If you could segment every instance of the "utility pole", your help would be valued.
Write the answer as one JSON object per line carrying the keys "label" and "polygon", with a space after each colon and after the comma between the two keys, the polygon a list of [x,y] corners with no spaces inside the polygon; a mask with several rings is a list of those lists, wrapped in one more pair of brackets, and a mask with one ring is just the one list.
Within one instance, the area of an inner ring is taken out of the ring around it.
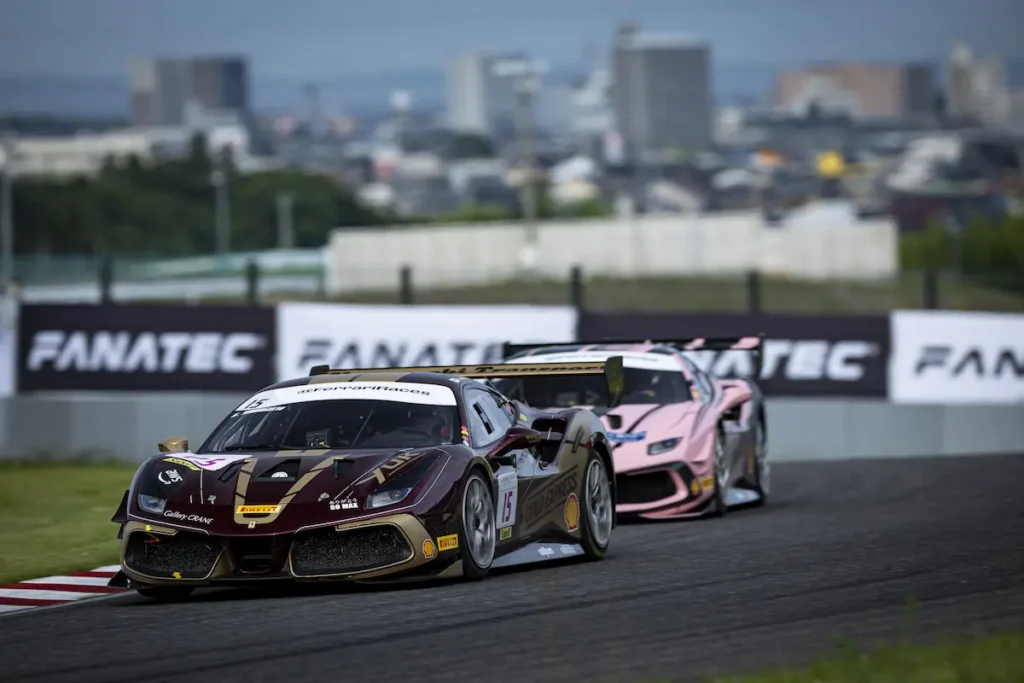
{"label": "utility pole", "polygon": [[493,67],[493,75],[502,78],[509,78],[513,80],[516,98],[516,133],[518,145],[518,159],[519,165],[525,176],[521,192],[521,200],[523,207],[523,222],[525,243],[520,255],[520,262],[525,271],[534,271],[539,260],[538,247],[537,204],[535,181],[535,162],[533,146],[533,119],[532,112],[534,95],[541,85],[541,79],[548,69],[545,62],[531,62],[521,59],[511,59],[498,62]]}
{"label": "utility pole", "polygon": [[2,148],[4,161],[2,180],[0,188],[0,239],[2,255],[2,275],[5,291],[10,294],[13,290],[14,280],[14,243],[13,208],[13,183],[15,159],[15,142],[14,133],[4,132],[0,141],[0,148]]}
{"label": "utility pole", "polygon": [[292,249],[294,245],[293,213],[294,199],[292,194],[288,192],[281,192],[276,197],[278,232],[278,246],[282,249]]}

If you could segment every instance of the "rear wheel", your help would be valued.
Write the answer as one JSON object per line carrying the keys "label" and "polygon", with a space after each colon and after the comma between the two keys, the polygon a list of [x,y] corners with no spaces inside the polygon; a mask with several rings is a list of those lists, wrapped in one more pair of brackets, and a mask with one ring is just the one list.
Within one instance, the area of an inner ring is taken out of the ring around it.
{"label": "rear wheel", "polygon": [[464,575],[468,580],[480,580],[486,576],[494,559],[496,543],[496,511],[490,487],[479,472],[474,470],[467,479],[463,491],[459,537]]}
{"label": "rear wheel", "polygon": [[758,418],[755,429],[755,441],[754,490],[760,497],[753,505],[757,506],[765,505],[770,489],[770,479],[769,466],[767,462],[767,436],[764,424],[763,418]]}
{"label": "rear wheel", "polygon": [[713,447],[714,467],[714,493],[710,507],[710,511],[713,516],[722,517],[726,515],[728,511],[726,503],[730,473],[725,453],[725,433],[720,425],[717,429]]}
{"label": "rear wheel", "polygon": [[613,526],[614,508],[609,477],[604,461],[593,450],[589,457],[584,480],[584,511],[582,522],[581,545],[587,558],[591,560],[599,560],[603,558],[609,544]]}
{"label": "rear wheel", "polygon": [[154,586],[156,587],[143,588],[136,590],[139,594],[151,599],[163,602],[177,602],[187,599],[193,591],[195,587],[163,586]]}

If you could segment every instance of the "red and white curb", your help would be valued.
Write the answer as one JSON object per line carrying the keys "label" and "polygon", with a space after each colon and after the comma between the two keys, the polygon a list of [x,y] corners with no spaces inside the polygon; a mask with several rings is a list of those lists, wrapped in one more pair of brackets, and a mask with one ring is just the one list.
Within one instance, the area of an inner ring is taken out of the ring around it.
{"label": "red and white curb", "polygon": [[125,589],[107,587],[107,583],[121,568],[117,565],[101,567],[90,571],[84,571],[65,576],[55,576],[33,579],[11,584],[0,584],[0,614],[16,612],[39,607],[48,607],[71,603],[79,600],[126,592]]}

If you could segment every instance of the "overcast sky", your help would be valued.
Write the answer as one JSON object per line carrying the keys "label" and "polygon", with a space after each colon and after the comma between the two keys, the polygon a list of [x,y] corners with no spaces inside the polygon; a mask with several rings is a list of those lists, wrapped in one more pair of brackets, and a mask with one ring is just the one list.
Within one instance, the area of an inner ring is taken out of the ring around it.
{"label": "overcast sky", "polygon": [[370,0],[0,0],[0,75],[124,76],[131,58],[156,54],[243,53],[250,57],[256,74],[262,77],[309,78],[421,67],[440,68],[449,55],[462,51],[523,48],[555,63],[582,62],[586,44],[604,48],[618,20],[630,18],[646,29],[688,32],[711,43],[715,62],[789,64],[812,60],[868,60],[893,61],[942,58],[953,40],[964,39],[986,53],[1014,59],[1024,59],[1024,0]]}

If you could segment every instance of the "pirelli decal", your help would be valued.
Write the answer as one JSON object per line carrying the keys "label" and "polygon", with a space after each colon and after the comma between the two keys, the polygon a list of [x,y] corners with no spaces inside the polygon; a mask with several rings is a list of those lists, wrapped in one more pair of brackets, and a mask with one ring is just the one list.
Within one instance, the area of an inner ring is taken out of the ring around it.
{"label": "pirelli decal", "polygon": [[234,500],[235,508],[233,519],[235,523],[246,526],[251,529],[259,525],[271,523],[275,521],[286,507],[302,489],[312,481],[317,475],[334,462],[335,457],[328,457],[318,463],[292,485],[286,494],[275,504],[246,504],[246,496],[253,471],[257,463],[257,459],[250,459],[246,461],[240,470],[238,475]]}

